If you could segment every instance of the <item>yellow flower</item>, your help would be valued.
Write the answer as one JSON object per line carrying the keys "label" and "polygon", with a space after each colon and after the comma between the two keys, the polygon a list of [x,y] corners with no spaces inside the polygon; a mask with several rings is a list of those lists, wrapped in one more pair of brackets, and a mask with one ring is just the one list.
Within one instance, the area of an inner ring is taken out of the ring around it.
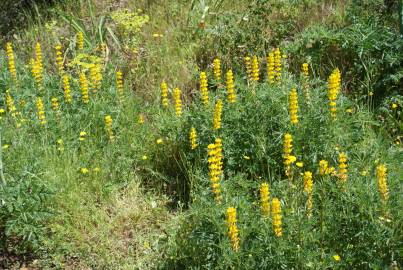
{"label": "yellow flower", "polygon": [[8,144],[4,144],[2,147],[3,150],[5,150],[9,148],[9,145]]}
{"label": "yellow flower", "polygon": [[163,81],[160,86],[161,90],[161,102],[163,107],[168,107],[169,103],[168,96],[168,87],[165,81]]}
{"label": "yellow flower", "polygon": [[80,168],[80,172],[83,174],[88,174],[89,173],[89,169],[88,169],[84,167],[82,168]]}
{"label": "yellow flower", "polygon": [[63,79],[63,84],[64,96],[65,102],[69,104],[72,103],[71,89],[70,87],[69,76],[67,75],[63,75],[62,81]]}
{"label": "yellow flower", "polygon": [[275,77],[275,72],[276,74],[275,67],[275,63],[274,53],[272,52],[268,54],[267,61],[267,72],[268,80],[270,83],[274,83]]}
{"label": "yellow flower", "polygon": [[252,65],[251,69],[252,67],[251,73],[252,71],[252,80],[255,81],[259,81],[259,65],[257,56],[255,56],[257,55],[253,56],[252,61]]}
{"label": "yellow flower", "polygon": [[208,105],[209,99],[208,83],[207,79],[207,75],[205,72],[201,72],[200,75],[200,89],[201,99],[204,105]]}
{"label": "yellow flower", "polygon": [[163,139],[160,138],[156,140],[157,145],[158,144],[162,144],[163,143]]}
{"label": "yellow flower", "polygon": [[292,89],[289,96],[289,106],[290,120],[292,124],[296,124],[299,122],[298,117],[298,98],[297,91],[296,89]]}
{"label": "yellow flower", "polygon": [[341,75],[340,70],[336,68],[331,74],[329,77],[328,82],[328,91],[329,109],[332,119],[335,120],[336,118],[336,111],[337,113],[336,103],[337,97],[340,91],[341,87]]}
{"label": "yellow flower", "polygon": [[244,61],[247,75],[248,80],[252,80],[252,69],[251,58],[249,56],[245,56],[247,57],[244,57]]}
{"label": "yellow flower", "polygon": [[215,60],[214,58],[213,65],[213,69],[214,79],[217,81],[221,80],[221,63],[220,59],[216,58]]}
{"label": "yellow flower", "polygon": [[276,48],[274,51],[274,60],[275,74],[275,78],[277,82],[281,81],[282,71],[282,70],[281,52],[279,48]]}
{"label": "yellow flower", "polygon": [[373,96],[373,92],[371,90],[368,94],[369,96]]}
{"label": "yellow flower", "polygon": [[99,167],[96,167],[92,170],[96,173],[101,171],[101,168]]}
{"label": "yellow flower", "polygon": [[381,164],[377,166],[376,170],[376,174],[378,181],[378,189],[381,196],[382,200],[384,203],[388,201],[389,197],[389,192],[387,182],[387,169],[385,165]]}
{"label": "yellow flower", "polygon": [[250,160],[250,157],[245,155],[242,157],[246,160]]}
{"label": "yellow flower", "polygon": [[393,103],[391,106],[392,109],[395,109],[399,106],[395,103]]}
{"label": "yellow flower", "polygon": [[233,74],[232,70],[231,69],[227,71],[226,76],[226,81],[227,95],[227,99],[229,103],[235,103],[236,101],[236,96],[234,83]]}
{"label": "yellow flower", "polygon": [[36,101],[37,113],[38,118],[41,125],[45,125],[47,123],[45,114],[44,105],[42,99],[38,97]]}
{"label": "yellow flower", "polygon": [[239,231],[236,224],[237,220],[236,215],[236,209],[233,207],[229,207],[227,210],[227,219],[228,233],[231,241],[232,247],[234,251],[238,251],[240,246],[239,241]]}
{"label": "yellow flower", "polygon": [[4,114],[5,113],[5,109],[1,108],[0,110],[0,114]]}
{"label": "yellow flower", "polygon": [[312,173],[308,171],[306,171],[303,176],[304,186],[304,191],[306,192],[307,196],[307,216],[311,218],[312,212],[313,201],[312,196],[313,184],[312,177]]}
{"label": "yellow flower", "polygon": [[104,119],[105,125],[105,129],[110,141],[113,142],[115,138],[113,131],[112,126],[113,121],[111,116],[110,115],[106,115]]}
{"label": "yellow flower", "polygon": [[83,131],[81,131],[79,135],[79,141],[85,141],[87,136],[87,132]]}
{"label": "yellow flower", "polygon": [[6,49],[8,61],[8,68],[12,78],[15,83],[17,83],[17,73],[15,65],[15,58],[12,43],[8,42],[6,45]]}
{"label": "yellow flower", "polygon": [[213,118],[213,130],[217,130],[221,128],[221,117],[222,113],[223,103],[221,99],[218,99],[216,103]]}
{"label": "yellow flower", "polygon": [[124,91],[123,78],[123,74],[119,69],[116,73],[116,89],[118,96],[119,101],[122,102],[124,97]]}
{"label": "yellow flower", "polygon": [[221,139],[217,138],[216,138],[214,144],[209,144],[208,147],[208,158],[209,176],[213,193],[214,193],[216,201],[219,203],[221,202],[222,197],[221,197],[220,178],[223,172],[222,165],[223,167],[222,158],[223,160],[222,147],[222,143]]}
{"label": "yellow flower", "polygon": [[142,158],[142,160],[147,160],[148,159],[147,155],[143,155]]}
{"label": "yellow flower", "polygon": [[270,212],[270,199],[269,184],[267,183],[262,183],[260,187],[260,199],[261,205],[262,215],[266,217],[269,216]]}
{"label": "yellow flower", "polygon": [[82,96],[82,100],[84,104],[88,104],[89,102],[89,93],[88,82],[85,73],[81,72],[83,73],[80,73],[79,81],[80,85],[81,93]]}
{"label": "yellow flower", "polygon": [[198,145],[197,142],[197,133],[195,128],[193,126],[190,130],[189,135],[190,145],[192,150],[196,149]]}
{"label": "yellow flower", "polygon": [[139,114],[138,119],[138,124],[144,124],[145,120],[145,118],[143,114]]}
{"label": "yellow flower", "polygon": [[56,62],[59,72],[60,75],[63,74],[64,70],[63,58],[62,47],[60,44],[55,46],[56,58]]}
{"label": "yellow flower", "polygon": [[275,198],[273,198],[271,207],[272,215],[273,228],[274,232],[277,237],[281,237],[282,235],[282,222],[281,209],[281,205],[279,199]]}
{"label": "yellow flower", "polygon": [[365,170],[364,170],[359,173],[363,176],[366,176],[368,172]]}
{"label": "yellow flower", "polygon": [[332,258],[336,261],[337,261],[337,262],[341,260],[341,257],[340,256],[336,254],[335,256],[334,254]]}
{"label": "yellow flower", "polygon": [[83,50],[84,48],[84,35],[81,31],[77,33],[77,46],[78,50]]}
{"label": "yellow flower", "polygon": [[348,109],[346,109],[347,114],[348,113],[352,113],[354,111],[350,108]]}
{"label": "yellow flower", "polygon": [[339,160],[338,158],[339,163],[339,167],[338,174],[340,181],[344,183],[347,179],[348,178],[347,171],[347,155],[344,153],[340,153],[339,156]]}
{"label": "yellow flower", "polygon": [[304,162],[296,162],[296,166],[300,168],[302,168],[304,164],[302,163]]}
{"label": "yellow flower", "polygon": [[301,67],[301,73],[305,76],[307,76],[305,77],[309,76],[309,67],[308,63],[303,63]]}
{"label": "yellow flower", "polygon": [[179,88],[175,88],[173,95],[174,97],[175,109],[175,113],[177,117],[181,117],[182,113],[182,107],[181,94],[181,90]]}

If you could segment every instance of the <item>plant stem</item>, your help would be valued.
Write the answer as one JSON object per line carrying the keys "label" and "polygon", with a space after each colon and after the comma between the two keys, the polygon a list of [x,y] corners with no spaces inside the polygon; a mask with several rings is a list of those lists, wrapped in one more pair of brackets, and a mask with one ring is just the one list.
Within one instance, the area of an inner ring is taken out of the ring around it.
{"label": "plant stem", "polygon": [[2,156],[2,152],[1,135],[1,130],[0,132],[0,185],[6,186],[4,185],[6,185],[6,181],[3,173],[3,169]]}

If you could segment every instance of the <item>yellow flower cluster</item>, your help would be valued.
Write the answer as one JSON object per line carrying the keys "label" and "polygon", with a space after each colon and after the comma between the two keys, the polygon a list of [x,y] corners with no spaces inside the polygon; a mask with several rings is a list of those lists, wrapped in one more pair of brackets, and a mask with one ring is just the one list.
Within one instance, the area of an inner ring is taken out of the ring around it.
{"label": "yellow flower cluster", "polygon": [[211,183],[213,193],[215,194],[215,198],[217,202],[221,202],[222,197],[221,196],[221,190],[219,181],[222,174],[222,168],[223,164],[222,161],[223,157],[222,150],[222,143],[221,139],[217,138],[216,140],[215,138],[215,143],[211,144],[208,145],[208,159],[209,175]]}
{"label": "yellow flower cluster", "polygon": [[81,131],[79,135],[79,141],[85,141],[87,138],[87,132],[83,131]]}
{"label": "yellow flower cluster", "polygon": [[92,92],[95,93],[101,88],[102,82],[103,76],[102,78],[101,66],[98,62],[97,64],[91,64],[90,68],[90,72],[91,84]]}
{"label": "yellow flower cluster", "polygon": [[301,67],[301,72],[303,76],[308,77],[309,75],[309,67],[308,63],[303,63]]}
{"label": "yellow flower cluster", "polygon": [[37,114],[39,120],[41,125],[45,125],[47,123],[46,118],[44,107],[44,105],[42,99],[38,97],[36,100]]}
{"label": "yellow flower cluster", "polygon": [[121,102],[123,101],[124,93],[123,78],[123,74],[120,70],[116,72],[116,89],[118,96],[119,101]]}
{"label": "yellow flower cluster", "polygon": [[59,109],[59,102],[57,98],[56,97],[52,97],[54,98],[51,98],[51,106],[53,111],[56,112],[57,116],[60,112]]}
{"label": "yellow flower cluster", "polygon": [[11,75],[11,76],[15,83],[17,83],[17,73],[15,63],[15,57],[14,55],[12,43],[8,42],[6,45],[6,49],[8,60],[8,65],[9,71]]}
{"label": "yellow flower cluster", "polygon": [[304,93],[305,98],[308,103],[310,102],[309,82],[308,80],[309,78],[309,67],[308,63],[303,63],[301,67],[302,83],[304,85],[302,85]]}
{"label": "yellow flower cluster", "polygon": [[288,176],[290,176],[291,172],[291,164],[292,164],[296,161],[296,157],[292,155],[292,151],[293,147],[292,142],[293,142],[292,135],[287,133],[284,135],[283,142],[283,154],[285,169],[285,174]]}
{"label": "yellow flower cluster", "polygon": [[273,197],[271,209],[272,213],[273,223],[273,229],[276,236],[278,237],[282,236],[282,222],[281,209],[281,205],[279,199]]}
{"label": "yellow flower cluster", "polygon": [[274,51],[274,59],[275,77],[276,81],[281,81],[282,73],[282,71],[281,52],[279,48],[276,48]]}
{"label": "yellow flower cluster", "polygon": [[35,51],[36,61],[39,69],[42,74],[43,70],[43,60],[41,46],[39,42],[37,43],[36,44]]}
{"label": "yellow flower cluster", "polygon": [[80,73],[79,81],[80,85],[81,94],[82,96],[82,100],[84,104],[88,104],[89,102],[89,95],[88,82],[85,73],[81,72],[83,73]]}
{"label": "yellow flower cluster", "polygon": [[337,167],[339,168],[338,172],[338,176],[341,182],[344,183],[347,179],[348,178],[347,171],[347,155],[344,153],[340,153],[338,159],[339,166]]}
{"label": "yellow flower cluster", "polygon": [[382,165],[378,165],[376,169],[376,174],[378,181],[378,189],[379,191],[383,202],[387,202],[389,198],[389,194],[387,182],[387,169],[385,165],[381,164]]}
{"label": "yellow flower cluster", "polygon": [[216,101],[215,108],[213,118],[213,130],[217,130],[221,128],[221,117],[222,113],[223,103],[221,99],[219,99]]}
{"label": "yellow flower cluster", "polygon": [[233,73],[231,69],[227,71],[226,76],[226,81],[227,95],[227,99],[229,103],[235,103],[236,101],[236,95],[234,83]]}
{"label": "yellow flower cluster", "polygon": [[214,79],[217,81],[221,80],[221,63],[220,59],[216,58],[215,60],[214,58],[213,65],[213,69]]}
{"label": "yellow flower cluster", "polygon": [[106,115],[104,119],[105,125],[105,129],[110,141],[114,141],[114,134],[112,128],[112,123],[113,121],[111,116],[110,115]]}
{"label": "yellow flower cluster", "polygon": [[236,213],[237,215],[236,210],[234,207],[229,207],[227,210],[227,221],[228,231],[229,237],[231,241],[232,247],[234,251],[238,251],[240,246],[239,235],[239,231],[236,224],[237,220]]}
{"label": "yellow flower cluster", "polygon": [[189,138],[190,144],[192,150],[196,149],[198,145],[197,142],[197,133],[195,128],[193,126],[190,130],[189,134]]}
{"label": "yellow flower cluster", "polygon": [[179,88],[175,88],[173,94],[174,101],[175,111],[176,116],[181,117],[182,113],[182,107],[181,94],[181,90]]}
{"label": "yellow flower cluster", "polygon": [[257,56],[255,56],[257,55],[253,56],[252,61],[252,77],[253,81],[259,81],[259,65]]}
{"label": "yellow flower cluster", "polygon": [[312,197],[313,184],[312,177],[312,173],[308,171],[306,171],[303,176],[304,186],[304,191],[306,192],[307,196],[307,207],[306,205],[307,211],[307,215],[309,218],[312,214],[312,208],[313,204]]}
{"label": "yellow flower cluster", "polygon": [[337,113],[336,103],[337,97],[339,93],[341,86],[341,75],[339,69],[335,69],[331,74],[328,79],[328,92],[329,108],[332,119],[336,119],[336,111]]}
{"label": "yellow flower cluster", "polygon": [[169,100],[168,99],[168,87],[166,82],[164,81],[163,80],[160,86],[161,90],[161,103],[163,107],[168,107]]}
{"label": "yellow flower cluster", "polygon": [[62,77],[63,82],[63,86],[65,102],[69,104],[73,103],[72,102],[71,90],[70,85],[69,76],[67,75],[63,75],[63,79]]}
{"label": "yellow flower cluster", "polygon": [[42,91],[43,89],[43,79],[42,72],[40,67],[39,62],[34,59],[31,59],[30,61],[32,76],[34,77],[35,83],[39,90]]}
{"label": "yellow flower cluster", "polygon": [[78,50],[83,50],[84,48],[84,35],[81,31],[77,33],[77,46]]}
{"label": "yellow flower cluster", "polygon": [[319,174],[323,176],[326,175],[332,174],[333,176],[335,173],[335,168],[333,167],[329,167],[328,162],[329,161],[324,160],[320,160],[319,163]]}
{"label": "yellow flower cluster", "polygon": [[291,123],[296,124],[299,122],[298,117],[298,98],[297,91],[296,89],[292,89],[289,96],[289,107],[290,119]]}
{"label": "yellow flower cluster", "polygon": [[245,56],[247,57],[244,57],[244,61],[247,75],[247,79],[250,80],[252,80],[252,67],[251,58],[249,56]]}
{"label": "yellow flower cluster", "polygon": [[270,213],[270,196],[269,187],[268,183],[262,183],[260,187],[260,198],[262,214],[263,216],[268,217]]}
{"label": "yellow flower cluster", "polygon": [[270,52],[267,58],[267,74],[268,80],[270,83],[274,83],[275,79],[275,60],[274,53],[272,52]]}
{"label": "yellow flower cluster", "polygon": [[63,74],[64,70],[63,59],[62,47],[61,45],[57,45],[55,46],[56,58],[56,63],[60,74]]}
{"label": "yellow flower cluster", "polygon": [[207,76],[205,72],[201,72],[200,75],[200,87],[201,99],[204,105],[208,105],[209,99],[208,85]]}
{"label": "yellow flower cluster", "polygon": [[145,120],[145,118],[143,114],[139,114],[138,118],[138,122],[137,120],[138,124],[144,124]]}
{"label": "yellow flower cluster", "polygon": [[9,90],[6,90],[6,105],[8,112],[13,116],[11,117],[15,118],[17,114],[17,110],[15,105],[13,97],[11,95]]}

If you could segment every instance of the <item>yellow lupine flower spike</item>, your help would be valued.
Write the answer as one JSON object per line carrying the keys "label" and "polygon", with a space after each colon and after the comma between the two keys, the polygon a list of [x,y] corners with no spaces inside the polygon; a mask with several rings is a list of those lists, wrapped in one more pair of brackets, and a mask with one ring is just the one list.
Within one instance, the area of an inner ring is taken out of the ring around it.
{"label": "yellow lupine flower spike", "polygon": [[181,90],[179,88],[175,88],[174,91],[173,95],[174,99],[175,107],[175,113],[177,117],[181,117],[182,113],[182,107],[181,94]]}
{"label": "yellow lupine flower spike", "polygon": [[221,63],[220,59],[216,58],[215,60],[214,58],[213,65],[213,70],[214,78],[216,81],[220,81],[221,79]]}
{"label": "yellow lupine flower spike", "polygon": [[253,56],[252,61],[252,77],[253,81],[257,82],[258,80],[259,82],[259,65],[257,56],[255,56],[257,55]]}
{"label": "yellow lupine flower spike", "polygon": [[78,50],[83,50],[84,48],[84,35],[81,31],[77,33],[77,46]]}
{"label": "yellow lupine flower spike", "polygon": [[245,56],[247,57],[244,57],[244,62],[247,75],[247,78],[250,82],[253,78],[252,77],[252,65],[251,58],[249,56]]}
{"label": "yellow lupine flower spike", "polygon": [[116,72],[116,89],[118,96],[119,101],[122,102],[124,97],[124,91],[123,78],[123,74],[120,70]]}
{"label": "yellow lupine flower spike", "polygon": [[44,105],[42,99],[38,97],[36,100],[37,114],[39,121],[41,125],[45,125],[47,123],[46,118],[44,107]]}
{"label": "yellow lupine flower spike", "polygon": [[63,79],[63,84],[64,98],[66,103],[70,104],[72,103],[72,99],[71,92],[69,76],[67,75],[63,75],[62,81]]}
{"label": "yellow lupine flower spike", "polygon": [[272,213],[273,223],[273,228],[274,232],[277,237],[281,237],[282,235],[282,225],[281,206],[280,202],[277,198],[273,198],[272,203],[271,209]]}
{"label": "yellow lupine flower spike", "polygon": [[299,122],[298,117],[298,96],[297,91],[296,89],[292,89],[289,96],[289,108],[290,120],[292,124],[296,124]]}
{"label": "yellow lupine flower spike", "polygon": [[260,198],[262,214],[264,217],[268,217],[270,214],[270,196],[269,187],[268,183],[262,183],[260,187]]}
{"label": "yellow lupine flower spike", "polygon": [[229,207],[227,210],[227,223],[229,238],[230,238],[232,247],[234,251],[238,251],[240,246],[239,235],[239,231],[237,227],[237,223],[236,210],[234,207]]}
{"label": "yellow lupine flower spike", "polygon": [[329,77],[328,82],[328,94],[329,106],[330,114],[333,120],[335,120],[337,115],[336,114],[337,110],[336,106],[336,102],[341,86],[341,75],[339,69],[335,69],[331,74]]}
{"label": "yellow lupine flower spike", "polygon": [[233,73],[231,69],[227,71],[226,76],[226,81],[227,95],[227,99],[229,103],[235,103],[236,101],[236,95],[234,83]]}
{"label": "yellow lupine flower spike", "polygon": [[312,177],[312,173],[308,171],[307,170],[304,174],[303,178],[304,184],[304,191],[306,192],[307,196],[307,202],[306,206],[307,210],[307,216],[310,217],[311,217],[312,213],[313,201],[312,196],[313,184]]}
{"label": "yellow lupine flower spike", "polygon": [[114,138],[114,134],[112,128],[112,123],[113,121],[111,116],[110,115],[106,115],[104,119],[105,125],[105,129],[107,134],[110,141],[113,142],[115,137]]}
{"label": "yellow lupine flower spike", "polygon": [[276,75],[275,66],[275,59],[274,54],[273,52],[269,53],[269,54],[267,58],[267,74],[269,83],[274,83],[275,81],[275,73]]}
{"label": "yellow lupine flower spike", "polygon": [[198,145],[197,142],[197,133],[195,128],[193,126],[190,130],[189,134],[189,138],[190,144],[192,150],[196,149]]}
{"label": "yellow lupine flower spike", "polygon": [[347,155],[344,153],[340,153],[339,156],[338,160],[339,164],[338,176],[339,178],[342,183],[346,182],[348,177],[347,172]]}
{"label": "yellow lupine flower spike", "polygon": [[60,75],[62,75],[64,71],[63,58],[62,47],[61,45],[57,45],[55,46],[56,58],[56,62],[58,69]]}
{"label": "yellow lupine flower spike", "polygon": [[281,81],[282,73],[282,65],[281,58],[282,60],[281,53],[281,52],[279,48],[276,48],[274,52],[274,59],[275,75],[275,79],[278,83],[279,82]]}
{"label": "yellow lupine flower spike", "polygon": [[388,201],[389,197],[389,192],[387,182],[387,169],[385,165],[381,164],[382,165],[378,165],[376,169],[376,174],[378,182],[378,189],[381,196],[382,201],[385,203]]}
{"label": "yellow lupine flower spike", "polygon": [[200,89],[201,99],[204,105],[208,105],[209,101],[209,96],[208,85],[207,76],[206,72],[201,72],[200,75]]}
{"label": "yellow lupine flower spike", "polygon": [[6,45],[6,50],[8,61],[8,68],[12,78],[15,83],[17,83],[18,82],[17,77],[17,73],[15,63],[15,58],[12,43],[8,42]]}
{"label": "yellow lupine flower spike", "polygon": [[213,118],[213,130],[217,130],[221,128],[221,117],[222,113],[223,103],[221,99],[218,99],[216,103]]}
{"label": "yellow lupine flower spike", "polygon": [[166,82],[164,81],[163,81],[160,86],[161,90],[161,103],[163,107],[168,107],[169,103],[168,96],[168,87]]}
{"label": "yellow lupine flower spike", "polygon": [[83,73],[80,73],[80,78],[79,78],[81,94],[82,96],[82,100],[84,104],[88,104],[89,102],[89,95],[88,82],[85,73],[81,72]]}

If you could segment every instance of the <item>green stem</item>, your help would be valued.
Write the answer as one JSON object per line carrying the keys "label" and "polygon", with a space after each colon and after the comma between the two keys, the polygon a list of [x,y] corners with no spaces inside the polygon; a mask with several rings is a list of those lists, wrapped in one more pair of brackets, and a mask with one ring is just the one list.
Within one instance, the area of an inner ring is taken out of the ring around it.
{"label": "green stem", "polygon": [[0,185],[6,186],[6,182],[3,171],[2,155],[2,151],[1,136],[1,130],[0,133]]}

